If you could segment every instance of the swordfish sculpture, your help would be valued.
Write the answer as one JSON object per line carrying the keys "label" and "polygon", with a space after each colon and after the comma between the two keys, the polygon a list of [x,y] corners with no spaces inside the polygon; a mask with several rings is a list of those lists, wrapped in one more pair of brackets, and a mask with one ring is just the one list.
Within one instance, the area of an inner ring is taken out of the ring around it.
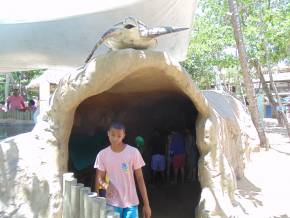
{"label": "swordfish sculpture", "polygon": [[156,38],[162,35],[168,34],[176,32],[183,31],[190,28],[176,28],[168,26],[161,27],[147,28],[149,27],[139,20],[132,17],[127,17],[121,22],[116,24],[102,35],[85,61],[85,65],[90,61],[94,53],[99,46],[104,43],[108,47],[113,50],[126,49],[126,48],[143,49],[147,49],[156,45],[158,40]]}

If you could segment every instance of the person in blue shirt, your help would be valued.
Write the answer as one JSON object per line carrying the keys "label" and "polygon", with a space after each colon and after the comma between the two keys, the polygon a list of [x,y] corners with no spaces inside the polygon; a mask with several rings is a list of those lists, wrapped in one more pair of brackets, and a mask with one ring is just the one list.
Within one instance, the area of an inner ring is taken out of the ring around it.
{"label": "person in blue shirt", "polygon": [[181,182],[184,183],[184,177],[185,171],[184,173],[186,153],[185,148],[185,143],[184,138],[180,133],[176,131],[172,131],[172,135],[170,137],[169,146],[169,150],[172,157],[172,164],[174,175],[174,183],[177,184],[177,180],[179,171],[180,171],[181,177]]}

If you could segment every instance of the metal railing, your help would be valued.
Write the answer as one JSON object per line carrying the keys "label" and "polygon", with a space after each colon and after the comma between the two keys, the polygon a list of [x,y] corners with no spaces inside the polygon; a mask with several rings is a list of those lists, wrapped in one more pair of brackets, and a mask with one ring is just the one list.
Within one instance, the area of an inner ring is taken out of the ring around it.
{"label": "metal railing", "polygon": [[114,211],[113,207],[107,205],[106,198],[97,196],[99,195],[95,192],[91,192],[91,188],[87,187],[80,183],[77,183],[77,179],[75,178],[73,173],[65,173],[63,176],[63,218],[120,218],[120,214]]}
{"label": "metal railing", "polygon": [[28,111],[22,112],[24,111],[13,110],[15,111],[11,111],[3,112],[5,111],[0,111],[0,119],[5,119],[22,120],[32,120],[33,118],[33,111]]}

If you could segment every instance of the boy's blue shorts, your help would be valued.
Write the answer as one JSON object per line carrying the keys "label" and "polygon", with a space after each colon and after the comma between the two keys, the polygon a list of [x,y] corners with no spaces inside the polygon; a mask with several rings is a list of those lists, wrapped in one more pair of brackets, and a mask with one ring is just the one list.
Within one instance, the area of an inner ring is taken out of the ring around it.
{"label": "boy's blue shorts", "polygon": [[119,213],[120,214],[120,218],[138,218],[138,206],[133,206],[125,208],[123,208],[112,206],[114,209],[114,211]]}

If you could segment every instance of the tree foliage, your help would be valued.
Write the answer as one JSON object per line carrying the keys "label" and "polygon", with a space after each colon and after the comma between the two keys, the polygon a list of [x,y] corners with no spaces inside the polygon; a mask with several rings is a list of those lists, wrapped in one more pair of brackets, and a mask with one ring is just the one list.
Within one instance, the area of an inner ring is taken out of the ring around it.
{"label": "tree foliage", "polygon": [[[37,69],[39,70],[21,71],[13,72],[9,73],[11,78],[9,84],[9,92],[12,92],[12,89],[16,87],[20,89],[22,94],[26,100],[30,100],[33,96],[37,96],[39,94],[33,90],[29,90],[25,87],[34,79],[41,75],[44,71],[45,70]],[[0,102],[5,101],[5,90],[6,74],[0,74]]]}
{"label": "tree foliage", "polygon": [[[240,16],[243,21],[243,28],[247,46],[247,51],[251,58],[259,60],[261,64],[276,64],[281,61],[285,61],[289,60],[290,44],[290,3],[286,1],[277,0],[259,1],[250,0],[246,1],[240,1]],[[265,56],[268,52],[268,57]]]}
{"label": "tree foliage", "polygon": [[[202,89],[207,87],[215,82],[215,71],[225,71],[230,70],[232,75],[236,78],[240,78],[239,61],[235,50],[236,46],[232,28],[230,21],[230,16],[228,4],[226,0],[200,0],[199,7],[193,22],[193,29],[190,43],[188,51],[188,57],[182,64],[187,70]],[[266,65],[266,62],[273,65],[277,64],[282,61],[289,62],[290,34],[290,5],[289,1],[283,0],[239,0],[238,2],[240,11],[239,12],[247,52],[250,59],[258,59],[262,65]],[[268,57],[267,57],[266,48],[268,51]],[[235,68],[235,73],[231,72]]]}

